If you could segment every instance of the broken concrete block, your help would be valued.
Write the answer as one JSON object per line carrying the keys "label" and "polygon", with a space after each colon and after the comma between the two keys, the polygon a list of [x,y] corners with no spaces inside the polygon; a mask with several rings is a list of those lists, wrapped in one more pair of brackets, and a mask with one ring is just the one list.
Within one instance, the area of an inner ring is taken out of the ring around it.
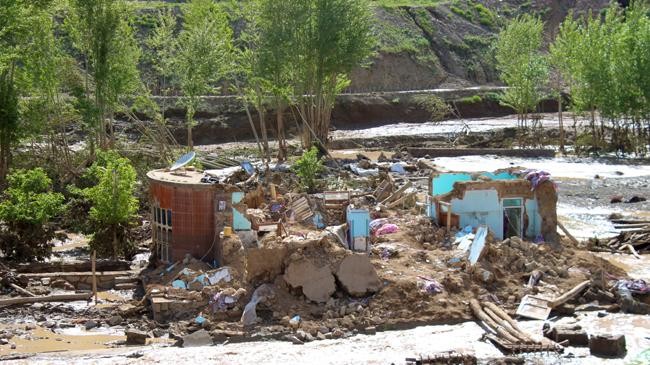
{"label": "broken concrete block", "polygon": [[336,273],[336,276],[345,290],[351,295],[359,297],[379,290],[381,283],[375,269],[372,264],[368,256],[361,254],[356,254],[345,257],[342,261]]}
{"label": "broken concrete block", "polygon": [[284,275],[285,281],[294,288],[302,287],[303,294],[310,300],[321,303],[327,302],[336,289],[334,277],[327,266],[319,268],[314,265],[311,261],[305,260],[292,262],[288,267]]}
{"label": "broken concrete block", "polygon": [[127,345],[145,345],[146,343],[146,339],[148,338],[148,334],[146,332],[138,330],[133,329],[129,329],[125,331]]}
{"label": "broken concrete block", "polygon": [[182,337],[183,342],[181,346],[185,348],[188,347],[192,347],[209,346],[213,344],[212,337],[206,330],[202,329]]}
{"label": "broken concrete block", "polygon": [[589,340],[589,347],[591,355],[609,357],[624,357],[626,353],[626,343],[624,335],[592,335]]}
{"label": "broken concrete block", "polygon": [[569,345],[577,347],[589,345],[589,337],[586,331],[579,326],[555,326],[545,336],[549,338],[556,342],[562,342],[566,340],[569,341]]}

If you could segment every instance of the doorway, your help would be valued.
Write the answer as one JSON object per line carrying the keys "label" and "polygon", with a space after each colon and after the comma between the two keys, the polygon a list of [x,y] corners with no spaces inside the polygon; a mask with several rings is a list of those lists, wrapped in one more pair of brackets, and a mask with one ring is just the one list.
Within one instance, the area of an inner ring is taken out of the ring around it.
{"label": "doorway", "polygon": [[524,210],[523,203],[523,199],[519,198],[511,198],[507,199],[503,199],[502,203],[503,207],[503,237],[504,239],[516,236],[522,238],[523,238],[523,216]]}

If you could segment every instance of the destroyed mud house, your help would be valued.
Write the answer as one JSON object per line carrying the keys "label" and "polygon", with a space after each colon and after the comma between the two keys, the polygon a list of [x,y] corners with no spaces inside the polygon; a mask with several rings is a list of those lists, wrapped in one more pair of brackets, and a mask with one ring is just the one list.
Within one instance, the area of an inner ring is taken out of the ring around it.
{"label": "destroyed mud house", "polygon": [[[122,263],[99,260],[92,272],[88,262],[59,265],[60,273],[21,271],[5,279],[30,294],[26,297],[0,299],[8,316],[25,315],[38,317],[42,326],[65,327],[76,311],[53,306],[47,302],[88,300],[101,303],[103,290],[130,291],[135,297],[100,307],[91,305],[87,311],[86,331],[104,328],[123,330],[125,337],[112,345],[176,344],[184,347],[275,338],[294,343],[345,338],[395,328],[478,319],[486,328],[486,338],[505,354],[547,352],[558,354],[575,346],[593,346],[590,353],[620,356],[625,346],[624,339],[554,325],[537,334],[522,328],[514,318],[546,320],[553,315],[570,314],[596,299],[602,308],[629,313],[648,313],[643,282],[629,279],[621,269],[587,251],[573,238],[556,233],[561,226],[557,219],[558,186],[547,172],[516,167],[491,172],[469,173],[439,169],[427,159],[397,155],[372,161],[361,156],[328,164],[320,177],[346,183],[347,187],[308,194],[300,191],[295,174],[285,165],[266,166],[247,162],[220,169],[203,170],[187,165],[192,156],[169,168],[148,171],[150,216],[150,257],[136,269]],[[472,353],[448,353],[434,358],[473,359]],[[16,305],[45,301],[45,305],[22,308]]]}

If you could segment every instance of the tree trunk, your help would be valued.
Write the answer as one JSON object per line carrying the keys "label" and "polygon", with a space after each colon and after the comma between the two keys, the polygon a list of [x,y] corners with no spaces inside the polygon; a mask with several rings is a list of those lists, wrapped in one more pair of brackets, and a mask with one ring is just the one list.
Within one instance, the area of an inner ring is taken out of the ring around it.
{"label": "tree trunk", "polygon": [[187,133],[187,144],[189,151],[193,150],[193,138],[192,134],[193,124],[194,108],[190,106],[189,106],[186,113]]}
{"label": "tree trunk", "polygon": [[560,151],[564,154],[565,152],[564,141],[565,135],[564,137],[563,115],[562,101],[563,101],[562,95],[560,92],[558,99],[558,112],[559,134],[559,147]]}
{"label": "tree trunk", "polygon": [[277,98],[277,108],[276,112],[277,130],[277,135],[279,148],[278,155],[278,161],[281,162],[285,160],[287,155],[287,151],[285,131],[284,122],[284,104],[280,98]]}
{"label": "tree trunk", "polygon": [[112,244],[113,252],[113,260],[117,260],[118,258],[118,244],[119,244],[117,236],[117,231],[118,227],[117,225],[113,225],[112,229],[113,233],[113,240]]}

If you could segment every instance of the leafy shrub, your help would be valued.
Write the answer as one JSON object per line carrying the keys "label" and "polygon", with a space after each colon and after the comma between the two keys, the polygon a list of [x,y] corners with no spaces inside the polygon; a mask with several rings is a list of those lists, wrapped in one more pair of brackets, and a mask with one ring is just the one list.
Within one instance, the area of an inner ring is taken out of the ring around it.
{"label": "leafy shrub", "polygon": [[478,3],[473,6],[475,10],[478,14],[480,23],[487,26],[494,26],[496,17],[494,13],[482,4]]}
{"label": "leafy shrub", "polygon": [[92,165],[89,171],[96,180],[97,185],[81,190],[82,195],[91,202],[90,216],[94,229],[94,233],[90,242],[91,249],[97,250],[99,256],[109,256],[116,258],[120,256],[128,258],[133,252],[133,245],[129,239],[129,233],[138,208],[138,200],[134,195],[136,187],[136,172],[128,159],[120,156],[114,151],[99,153],[97,161]]}
{"label": "leafy shrub", "polygon": [[17,261],[42,260],[50,256],[51,250],[50,240],[54,237],[54,230],[50,225],[51,219],[62,211],[64,199],[62,194],[52,192],[52,182],[43,169],[37,168],[30,170],[16,170],[8,178],[8,187],[5,192],[4,200],[0,204],[0,219],[3,223],[0,232],[0,246],[6,258]]}
{"label": "leafy shrub", "polygon": [[475,95],[471,96],[460,99],[460,102],[470,104],[476,104],[481,102],[482,101],[482,97],[479,95]]}
{"label": "leafy shrub", "polygon": [[309,192],[313,192],[315,190],[317,183],[316,176],[323,171],[323,167],[321,159],[318,156],[318,150],[315,146],[309,150],[304,152],[302,156],[296,161],[292,167],[293,171],[297,174],[303,187]]}
{"label": "leafy shrub", "polygon": [[421,108],[427,111],[430,115],[431,121],[437,122],[442,120],[450,115],[453,111],[450,105],[441,98],[437,96],[433,95],[419,95],[414,97],[414,102]]}

